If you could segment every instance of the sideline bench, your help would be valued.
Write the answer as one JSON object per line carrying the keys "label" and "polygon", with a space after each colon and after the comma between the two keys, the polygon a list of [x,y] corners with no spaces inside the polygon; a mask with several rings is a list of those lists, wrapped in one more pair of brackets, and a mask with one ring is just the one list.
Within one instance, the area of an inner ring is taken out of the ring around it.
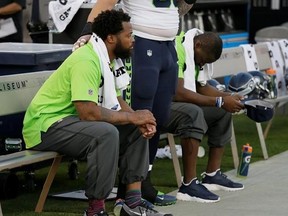
{"label": "sideline bench", "polygon": [[[20,74],[1,76],[1,82],[2,86],[9,86],[9,88],[1,88],[0,95],[0,101],[5,101],[5,103],[1,103],[0,116],[22,113],[26,110],[30,102],[38,90],[42,85],[47,78],[51,75],[53,71],[43,71],[39,72]],[[55,152],[49,152],[29,150],[22,151],[0,156],[0,172],[13,170],[13,169],[49,160],[53,160],[49,171],[44,184],[39,198],[35,208],[35,212],[42,212],[47,196],[61,161],[62,156]],[[0,215],[2,215],[1,204],[0,202]]]}

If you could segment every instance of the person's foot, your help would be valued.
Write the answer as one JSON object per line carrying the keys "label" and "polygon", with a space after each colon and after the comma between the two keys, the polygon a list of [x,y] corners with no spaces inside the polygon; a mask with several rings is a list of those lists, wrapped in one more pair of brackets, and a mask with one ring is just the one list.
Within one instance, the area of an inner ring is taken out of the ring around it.
{"label": "person's foot", "polygon": [[[103,211],[100,212],[92,215],[93,216],[109,216],[108,213],[103,210]],[[89,215],[86,209],[84,212],[84,215],[82,216],[90,216],[90,213]]]}
{"label": "person's foot", "polygon": [[205,173],[203,173],[201,174],[202,178],[202,183],[208,190],[213,191],[219,190],[230,191],[236,191],[244,189],[244,185],[240,183],[234,182],[231,180],[224,174],[219,170],[218,170],[214,176],[209,176]]}
{"label": "person's foot", "polygon": [[177,200],[175,196],[170,196],[172,195],[165,194],[159,191],[158,192],[155,199],[154,204],[155,205],[160,206],[164,206],[171,205],[175,204]]}
{"label": "person's foot", "polygon": [[149,208],[149,206],[145,206],[145,205],[142,201],[142,204],[134,208],[130,208],[124,203],[122,207],[120,212],[120,216],[174,216],[171,214],[161,213],[153,209]]}
{"label": "person's foot", "polygon": [[168,195],[156,190],[152,184],[150,178],[150,172],[148,172],[148,174],[145,180],[143,182],[142,180],[142,185],[141,190],[143,199],[144,199],[153,204],[159,206],[165,206],[175,204],[177,200],[175,196]]}
{"label": "person's foot", "polygon": [[211,203],[218,202],[220,199],[221,198],[217,195],[211,192],[198,181],[198,179],[195,179],[187,186],[182,183],[181,187],[180,187],[176,197],[177,197],[178,200],[187,201],[194,201],[204,203]]}
{"label": "person's foot", "polygon": [[[120,213],[123,206],[125,202],[125,200],[121,199],[117,199],[115,202],[113,210],[114,215],[116,216],[120,216]],[[148,208],[153,209],[154,207],[154,205],[146,200],[144,199],[142,199],[143,204],[141,205],[146,206],[148,206]]]}

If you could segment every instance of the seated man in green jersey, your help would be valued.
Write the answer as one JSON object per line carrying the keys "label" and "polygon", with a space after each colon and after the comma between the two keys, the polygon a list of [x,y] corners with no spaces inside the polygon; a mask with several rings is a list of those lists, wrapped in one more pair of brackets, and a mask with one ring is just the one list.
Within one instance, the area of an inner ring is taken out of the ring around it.
{"label": "seated man in green jersey", "polygon": [[156,133],[156,121],[152,113],[147,110],[140,110],[134,111],[125,103],[120,94],[121,89],[128,85],[130,80],[129,76],[126,72],[120,58],[126,58],[130,56],[134,41],[132,35],[132,29],[129,15],[121,11],[103,11],[95,20],[92,27],[94,33],[87,44],[71,54],[53,74],[47,79],[34,98],[28,108],[25,115],[23,132],[26,148],[44,151],[55,151],[74,158],[82,159],[87,161],[86,185],[85,194],[88,199],[89,205],[84,215],[91,216],[107,216],[104,200],[108,197],[115,183],[115,177],[119,167],[120,180],[127,186],[124,205],[120,215],[138,215],[143,213],[148,216],[160,216],[167,215],[148,208],[141,199],[141,182],[146,176],[148,168],[148,151],[147,138],[151,138]]}

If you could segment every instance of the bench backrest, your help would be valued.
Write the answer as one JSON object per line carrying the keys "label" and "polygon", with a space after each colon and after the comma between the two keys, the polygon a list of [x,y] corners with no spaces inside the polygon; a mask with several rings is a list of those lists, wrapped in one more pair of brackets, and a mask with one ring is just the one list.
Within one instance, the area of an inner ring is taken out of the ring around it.
{"label": "bench backrest", "polygon": [[30,73],[17,74],[11,75],[0,76],[0,104],[1,102],[0,116],[3,116],[17,113],[24,112],[39,89],[48,77],[52,74],[54,70],[52,71],[42,71]]}
{"label": "bench backrest", "polygon": [[231,48],[224,48],[220,57],[217,61],[213,63],[213,78],[217,78],[235,74],[239,72],[242,72],[247,70],[244,56],[244,52],[242,48],[240,47],[235,47]]}

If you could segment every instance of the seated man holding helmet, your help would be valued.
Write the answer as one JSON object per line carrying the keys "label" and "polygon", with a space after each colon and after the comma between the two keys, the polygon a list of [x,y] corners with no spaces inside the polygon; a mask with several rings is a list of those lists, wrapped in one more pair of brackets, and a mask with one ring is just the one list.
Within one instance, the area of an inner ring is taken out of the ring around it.
{"label": "seated man holding helmet", "polygon": [[[209,63],[215,62],[220,56],[222,52],[222,40],[217,34],[210,32],[204,33],[197,29],[191,29],[185,33],[181,33],[176,40],[176,45],[179,69],[178,73],[178,85],[174,101],[171,106],[171,114],[169,120],[165,126],[165,131],[171,133],[180,135],[182,148],[184,176],[182,184],[177,194],[177,200],[205,202],[216,202],[221,199],[209,190],[220,190],[233,191],[240,190],[244,188],[242,184],[231,181],[220,171],[221,161],[224,151],[225,144],[229,142],[231,138],[231,113],[237,112],[244,108],[241,102],[242,96],[220,91],[206,82],[211,78],[209,74]],[[206,172],[202,174],[202,183],[199,182],[196,175],[196,169],[198,148],[204,134],[208,134],[209,156]]]}

